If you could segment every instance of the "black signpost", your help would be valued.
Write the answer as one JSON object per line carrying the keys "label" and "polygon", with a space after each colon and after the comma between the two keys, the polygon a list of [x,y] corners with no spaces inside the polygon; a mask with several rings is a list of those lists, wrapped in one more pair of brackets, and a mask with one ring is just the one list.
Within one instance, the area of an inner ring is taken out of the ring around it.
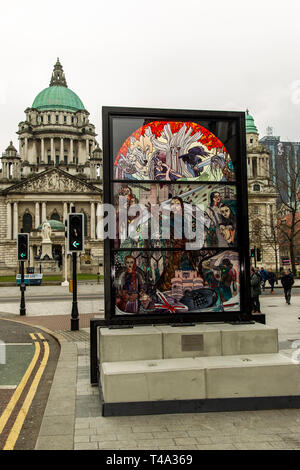
{"label": "black signpost", "polygon": [[17,258],[20,263],[21,271],[21,276],[20,289],[21,293],[20,310],[20,315],[22,316],[26,315],[25,298],[25,294],[26,286],[24,280],[24,262],[29,259],[29,233],[23,233],[23,229],[21,229],[21,233],[17,234]]}
{"label": "black signpost", "polygon": [[75,331],[79,330],[79,315],[78,311],[77,290],[77,252],[84,252],[84,236],[83,213],[75,213],[75,208],[72,208],[73,212],[68,214],[67,223],[67,244],[68,252],[72,253],[73,287],[73,296],[71,318],[71,331]]}

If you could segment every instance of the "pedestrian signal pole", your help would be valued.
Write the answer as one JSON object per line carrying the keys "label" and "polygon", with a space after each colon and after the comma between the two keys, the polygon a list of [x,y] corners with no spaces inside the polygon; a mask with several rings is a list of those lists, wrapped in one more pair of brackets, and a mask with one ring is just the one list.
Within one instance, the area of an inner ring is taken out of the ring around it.
{"label": "pedestrian signal pole", "polygon": [[29,259],[29,233],[23,233],[23,229],[21,229],[21,233],[17,234],[17,259],[20,263],[21,271],[21,276],[20,289],[21,293],[20,312],[20,316],[26,315],[25,298],[25,294],[26,286],[24,280],[24,262]]}
{"label": "pedestrian signal pole", "polygon": [[67,242],[68,252],[72,254],[73,276],[73,296],[71,318],[71,331],[75,331],[79,330],[79,318],[77,296],[77,253],[84,252],[84,234],[83,213],[75,213],[75,207],[72,208],[72,213],[68,214],[67,223]]}
{"label": "pedestrian signal pole", "polygon": [[256,255],[256,247],[254,247],[253,249],[252,247],[250,254],[252,259],[254,259],[254,265],[256,268],[256,260],[257,262]]}

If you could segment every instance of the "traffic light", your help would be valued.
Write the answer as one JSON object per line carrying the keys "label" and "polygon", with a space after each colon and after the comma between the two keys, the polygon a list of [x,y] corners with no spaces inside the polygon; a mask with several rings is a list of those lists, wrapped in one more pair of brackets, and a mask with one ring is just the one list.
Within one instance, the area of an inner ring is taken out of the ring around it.
{"label": "traffic light", "polygon": [[17,236],[17,260],[20,261],[25,261],[29,259],[29,234],[27,233],[19,233]]}
{"label": "traffic light", "polygon": [[257,261],[261,261],[262,260],[261,251],[258,247],[257,249]]}
{"label": "traffic light", "polygon": [[250,253],[251,257],[251,258],[255,258],[255,248],[252,248]]}
{"label": "traffic light", "polygon": [[84,251],[84,228],[83,213],[72,213],[68,215],[67,231],[68,237],[68,242],[67,244],[69,252],[80,252]]}

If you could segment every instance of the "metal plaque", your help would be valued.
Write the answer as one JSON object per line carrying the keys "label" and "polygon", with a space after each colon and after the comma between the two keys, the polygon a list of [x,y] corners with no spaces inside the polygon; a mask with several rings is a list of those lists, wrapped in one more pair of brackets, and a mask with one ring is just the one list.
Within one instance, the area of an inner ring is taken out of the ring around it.
{"label": "metal plaque", "polygon": [[182,351],[203,351],[204,347],[203,334],[196,334],[192,335],[182,335],[181,338],[181,345]]}

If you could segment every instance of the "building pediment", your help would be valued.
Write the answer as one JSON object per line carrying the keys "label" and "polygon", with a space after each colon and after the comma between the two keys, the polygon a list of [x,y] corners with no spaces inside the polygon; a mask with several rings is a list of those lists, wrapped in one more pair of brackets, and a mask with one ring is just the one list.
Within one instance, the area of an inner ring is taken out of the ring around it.
{"label": "building pediment", "polygon": [[102,194],[102,190],[91,184],[84,181],[79,178],[69,174],[61,169],[49,169],[33,177],[30,177],[25,180],[11,186],[2,191],[2,194],[15,193],[64,193],[62,194],[71,193],[91,193],[89,194],[95,193]]}

